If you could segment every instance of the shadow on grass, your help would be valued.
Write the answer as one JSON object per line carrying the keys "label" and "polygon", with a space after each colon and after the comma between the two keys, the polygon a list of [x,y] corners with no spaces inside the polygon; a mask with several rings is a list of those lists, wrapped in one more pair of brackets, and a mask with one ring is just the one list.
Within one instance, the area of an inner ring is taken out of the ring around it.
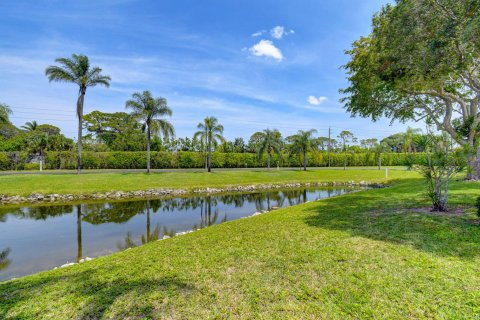
{"label": "shadow on grass", "polygon": [[[173,277],[156,277],[152,274],[139,277],[131,278],[127,275],[116,274],[111,278],[102,277],[102,272],[89,268],[89,271],[70,272],[66,275],[55,273],[45,273],[27,281],[20,281],[0,283],[0,319],[34,319],[43,317],[50,312],[54,314],[63,314],[65,318],[86,319],[99,319],[106,316],[121,319],[126,317],[138,319],[151,318],[153,314],[164,314],[168,317],[168,310],[161,310],[162,300],[180,294],[187,294],[193,290],[192,286]],[[154,295],[156,299],[143,299],[149,295]],[[21,313],[8,314],[14,310]],[[156,301],[159,305],[152,305],[152,301]]]}
{"label": "shadow on grass", "polygon": [[[311,209],[305,221],[308,225],[327,229],[345,231],[352,235],[397,244],[408,245],[418,250],[441,256],[451,256],[463,259],[468,259],[480,256],[480,227],[472,223],[472,218],[465,215],[448,215],[424,212],[414,208],[429,208],[429,203],[425,198],[424,187],[422,181],[418,179],[398,182],[392,187],[361,192],[342,197],[334,198],[319,202],[319,205]],[[451,184],[452,191],[450,203],[452,207],[458,206],[467,207],[472,206],[474,201],[474,194],[478,192],[480,184],[457,181]]]}

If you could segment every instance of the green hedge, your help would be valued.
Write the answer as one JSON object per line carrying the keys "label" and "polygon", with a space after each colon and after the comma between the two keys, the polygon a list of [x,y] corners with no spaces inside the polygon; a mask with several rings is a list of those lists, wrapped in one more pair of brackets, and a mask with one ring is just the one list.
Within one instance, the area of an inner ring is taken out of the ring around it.
{"label": "green hedge", "polygon": [[[146,152],[83,152],[83,168],[88,169],[141,169],[146,168]],[[203,168],[205,164],[205,155],[197,152],[182,152],[173,153],[167,152],[151,152],[151,165],[152,169],[175,168]],[[255,154],[249,153],[223,153],[213,152],[212,157],[212,168],[242,168],[267,167],[267,156],[265,155],[259,160]],[[331,153],[331,166],[342,167],[346,156],[347,166],[377,166],[377,158],[374,153],[342,154],[335,154]],[[76,154],[71,152],[46,152],[44,169],[76,169]],[[29,155],[25,152],[0,152],[0,170],[25,170],[28,166]],[[419,153],[409,156],[402,153],[383,153],[382,158],[382,166],[404,166],[420,157],[424,157],[424,154]],[[284,155],[280,157],[274,154],[271,158],[271,166],[292,167],[301,167],[303,159],[300,155]],[[308,153],[308,166],[315,167],[324,167],[328,165],[328,156],[326,152]]]}

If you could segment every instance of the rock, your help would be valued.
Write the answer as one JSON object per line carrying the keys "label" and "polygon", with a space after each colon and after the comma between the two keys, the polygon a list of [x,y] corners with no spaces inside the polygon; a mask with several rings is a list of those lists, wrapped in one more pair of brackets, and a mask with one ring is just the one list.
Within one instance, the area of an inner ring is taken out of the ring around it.
{"label": "rock", "polygon": [[87,257],[84,258],[79,260],[79,263],[82,263],[88,261],[93,260],[93,258]]}
{"label": "rock", "polygon": [[288,188],[308,187],[317,186],[359,186],[377,188],[382,188],[386,185],[378,184],[372,184],[366,181],[360,181],[358,184],[352,181],[346,182],[329,182],[303,183],[271,184],[266,184],[239,186],[227,186],[223,188],[200,188],[191,190],[189,189],[155,189],[131,191],[111,191],[103,193],[85,194],[76,195],[68,194],[64,195],[56,194],[32,194],[27,197],[0,195],[0,204],[10,203],[13,204],[25,202],[33,203],[45,201],[56,202],[68,202],[78,200],[94,200],[113,199],[136,198],[148,198],[166,196],[177,196],[191,194],[210,194],[226,192],[249,192],[261,190]]}
{"label": "rock", "polygon": [[75,265],[75,263],[71,262],[72,263],[67,263],[60,266],[59,268],[69,267],[70,266]]}

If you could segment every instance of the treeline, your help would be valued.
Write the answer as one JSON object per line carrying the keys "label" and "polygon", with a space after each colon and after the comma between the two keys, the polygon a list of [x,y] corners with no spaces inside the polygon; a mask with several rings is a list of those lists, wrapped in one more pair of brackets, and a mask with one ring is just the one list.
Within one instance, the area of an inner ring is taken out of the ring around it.
{"label": "treeline", "polygon": [[[395,153],[385,153],[379,154],[372,152],[365,153],[330,153],[330,166],[334,167],[349,166],[379,166],[379,155],[382,166],[406,166],[423,160],[426,154],[420,153],[413,154]],[[147,160],[145,151],[130,152],[114,151],[110,152],[82,152],[83,164],[84,169],[145,169]],[[151,169],[197,168],[205,168],[205,152],[179,151],[177,152],[151,152]],[[267,163],[267,154],[260,157],[253,153],[231,153],[213,152],[211,162],[212,168],[250,168],[265,167]],[[35,170],[39,169],[39,163],[31,163],[32,155],[28,152],[0,152],[0,170]],[[44,155],[44,169],[76,169],[76,153],[69,151],[46,151]],[[271,154],[271,161],[272,167],[302,167],[303,163],[302,157],[296,154],[289,154],[285,155]],[[307,155],[309,167],[327,167],[329,159],[328,152],[309,152]]]}
{"label": "treeline", "polygon": [[[112,151],[146,151],[147,145],[147,139],[142,129],[142,123],[127,113],[122,112],[108,113],[94,111],[84,116],[84,129],[86,133],[83,137],[83,147],[85,151],[107,152]],[[58,127],[48,124],[39,124],[35,121],[31,121],[20,127],[16,127],[10,122],[0,123],[0,152],[27,151],[38,155],[41,151],[72,151],[76,150],[75,142],[63,135]],[[375,138],[365,139],[356,139],[352,133],[351,140],[345,146],[348,151],[359,153],[368,153],[381,144],[383,152],[401,153],[424,152],[423,147],[415,144],[415,137],[422,135],[421,131],[409,128],[406,132],[391,135],[379,141]],[[154,134],[151,138],[151,151],[204,151],[205,147],[203,140],[193,137],[174,137],[164,138]],[[261,133],[256,132],[246,141],[241,137],[222,141],[213,145],[214,151],[224,153],[257,153],[261,142]],[[330,142],[330,151],[335,152],[343,152],[344,145],[340,137],[334,138],[320,136],[316,138],[315,148],[319,151],[327,151]],[[288,147],[288,141],[284,141],[284,146]]]}

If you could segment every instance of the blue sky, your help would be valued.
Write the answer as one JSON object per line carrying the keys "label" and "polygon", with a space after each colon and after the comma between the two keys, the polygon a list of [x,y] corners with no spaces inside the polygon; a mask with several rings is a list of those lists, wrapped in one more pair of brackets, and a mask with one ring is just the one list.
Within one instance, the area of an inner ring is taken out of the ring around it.
{"label": "blue sky", "polygon": [[300,129],[316,128],[320,135],[326,135],[331,125],[334,137],[343,129],[351,130],[360,138],[385,136],[404,129],[406,125],[398,124],[390,125],[388,118],[374,123],[367,119],[350,118],[339,102],[339,89],[346,86],[345,74],[339,67],[348,60],[343,52],[356,39],[369,33],[372,15],[387,1],[373,0],[357,0],[237,1],[215,0],[193,1],[178,0],[151,1],[123,0],[69,1],[51,0],[47,1],[0,1],[2,16],[0,23],[0,101],[13,107],[12,121],[18,125],[31,120],[56,124],[68,136],[75,137],[75,107],[77,88],[73,85],[48,82],[43,70],[58,57],[69,56],[73,53],[89,55],[92,65],[103,67],[103,73],[112,76],[111,88],[98,87],[89,89],[85,103],[85,112],[99,110],[107,112],[124,111],[124,104],[134,91],[150,90],[154,95],[166,97],[174,113],[171,119],[179,137],[192,136],[198,122],[206,116],[216,116],[225,127],[225,136],[230,139],[239,136],[247,138],[254,132],[267,128],[277,128],[286,136]]}

